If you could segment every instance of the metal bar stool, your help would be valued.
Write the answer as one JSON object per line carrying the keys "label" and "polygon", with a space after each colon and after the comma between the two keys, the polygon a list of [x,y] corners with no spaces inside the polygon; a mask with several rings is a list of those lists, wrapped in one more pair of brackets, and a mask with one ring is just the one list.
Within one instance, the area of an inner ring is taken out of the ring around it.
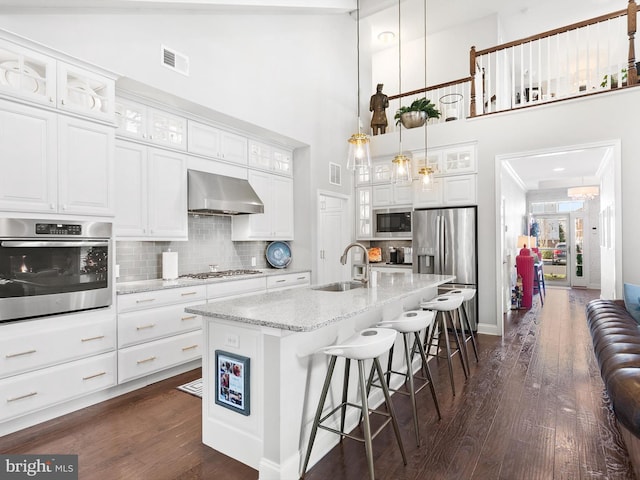
{"label": "metal bar stool", "polygon": [[[451,313],[459,308],[465,298],[461,295],[441,295],[430,301],[424,302],[420,305],[422,309],[436,311],[435,321],[425,335],[424,345],[427,356],[447,359],[449,373],[452,391],[455,397],[455,388],[453,374],[453,366],[452,357],[458,352],[465,378],[468,378],[468,372],[463,353],[462,345],[456,328]],[[445,339],[446,357],[441,356],[439,345],[442,334],[444,334]],[[449,329],[453,334],[455,347],[452,351],[449,336]],[[436,347],[436,353],[431,353],[432,347]],[[436,343],[433,342],[435,338]]]}
{"label": "metal bar stool", "polygon": [[447,293],[454,295],[461,295],[465,298],[458,310],[458,314],[461,327],[462,339],[467,357],[467,365],[468,363],[468,354],[466,344],[471,340],[476,362],[479,362],[477,344],[470,323],[469,317],[466,308],[466,302],[472,300],[476,294],[476,289],[472,288],[458,288]]}
{"label": "metal bar stool", "polygon": [[[302,471],[301,478],[305,476],[315,438],[319,428],[360,441],[364,442],[370,479],[374,480],[374,470],[372,440],[388,423],[392,423],[404,464],[407,464],[406,456],[394,410],[391,402],[389,390],[378,357],[389,351],[395,341],[397,334],[395,330],[384,328],[368,328],[356,334],[341,344],[337,344],[323,348],[322,352],[330,356],[330,360],[319,403],[315,415]],[[345,357],[345,371],[346,377],[343,383],[343,402],[322,417],[322,413],[330,385],[337,357]],[[369,409],[365,372],[365,360],[372,360],[377,373],[384,395],[388,412]],[[359,437],[344,432],[344,417],[347,406],[358,408],[363,412],[362,418],[364,437]],[[358,360],[359,388],[362,404],[358,405],[347,401],[348,376],[350,360]],[[370,412],[387,417],[380,427],[372,434],[369,417]],[[327,419],[335,414],[339,409],[341,413],[341,430],[323,424]]]}
{"label": "metal bar stool", "polygon": [[[391,391],[410,396],[412,407],[416,440],[417,445],[420,446],[420,440],[417,410],[416,394],[428,385],[430,389],[439,418],[442,417],[425,351],[419,335],[421,331],[429,328],[433,321],[435,315],[433,311],[419,310],[406,311],[395,319],[381,322],[377,327],[391,328],[402,334],[404,345],[404,362],[407,367],[406,372],[393,371],[392,362],[394,347],[392,346],[389,352],[388,368],[386,374],[388,384],[390,374],[405,376],[405,384],[408,380],[409,388],[408,392],[402,390],[389,388]],[[412,369],[412,357],[410,345],[412,335],[414,344],[418,346],[425,377],[417,376],[424,383],[415,389],[414,376]],[[373,382],[373,367],[370,373],[368,386],[381,387]]]}

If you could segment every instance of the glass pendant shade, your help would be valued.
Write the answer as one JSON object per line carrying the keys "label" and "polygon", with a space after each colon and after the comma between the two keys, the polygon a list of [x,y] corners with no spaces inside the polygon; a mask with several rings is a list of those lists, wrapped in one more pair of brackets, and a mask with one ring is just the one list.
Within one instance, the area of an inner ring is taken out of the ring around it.
{"label": "glass pendant shade", "polygon": [[418,172],[420,176],[421,186],[422,191],[431,191],[433,186],[433,178],[434,170],[429,167],[421,167]]}
{"label": "glass pendant shade", "polygon": [[400,153],[393,158],[392,163],[392,179],[393,183],[398,184],[408,184],[412,182],[412,172],[411,159],[407,156]]}
{"label": "glass pendant shade", "polygon": [[370,153],[370,140],[367,134],[362,133],[358,133],[352,135],[348,141],[349,145],[347,164],[347,168],[354,170],[358,168],[370,168],[371,164]]}

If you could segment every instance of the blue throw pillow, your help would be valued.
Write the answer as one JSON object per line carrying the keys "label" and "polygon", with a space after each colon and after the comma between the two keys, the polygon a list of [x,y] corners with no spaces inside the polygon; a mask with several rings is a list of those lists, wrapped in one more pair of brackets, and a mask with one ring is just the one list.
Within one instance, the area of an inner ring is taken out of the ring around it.
{"label": "blue throw pillow", "polygon": [[626,283],[624,285],[624,302],[626,310],[631,314],[636,321],[640,324],[640,286]]}

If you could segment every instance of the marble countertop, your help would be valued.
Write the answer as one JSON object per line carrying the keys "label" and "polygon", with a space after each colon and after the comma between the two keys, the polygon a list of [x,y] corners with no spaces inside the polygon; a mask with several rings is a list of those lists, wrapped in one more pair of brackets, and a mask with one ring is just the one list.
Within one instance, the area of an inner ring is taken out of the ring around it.
{"label": "marble countertop", "polygon": [[381,306],[387,303],[410,295],[420,290],[434,287],[455,280],[454,276],[446,275],[392,273],[381,272],[377,275],[375,287],[361,288],[340,292],[330,292],[317,290],[312,287],[300,288],[248,296],[225,301],[187,307],[185,312],[211,317],[220,318],[250,324],[300,332],[311,331]]}
{"label": "marble countertop", "polygon": [[116,292],[118,295],[138,293],[165,289],[187,287],[192,287],[195,285],[203,285],[241,280],[252,278],[258,278],[275,275],[295,274],[296,273],[309,272],[309,269],[259,269],[260,273],[206,279],[180,278],[173,280],[156,279],[116,283]]}

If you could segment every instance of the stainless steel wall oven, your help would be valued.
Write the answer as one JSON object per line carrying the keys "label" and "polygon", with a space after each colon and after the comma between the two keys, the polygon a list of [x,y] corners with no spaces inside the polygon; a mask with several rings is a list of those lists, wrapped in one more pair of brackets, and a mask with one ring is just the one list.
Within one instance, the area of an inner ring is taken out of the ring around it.
{"label": "stainless steel wall oven", "polygon": [[26,318],[57,314],[109,306],[112,301],[112,274],[110,266],[112,249],[112,224],[104,222],[76,221],[58,222],[47,220],[0,218],[0,322],[12,321]]}

